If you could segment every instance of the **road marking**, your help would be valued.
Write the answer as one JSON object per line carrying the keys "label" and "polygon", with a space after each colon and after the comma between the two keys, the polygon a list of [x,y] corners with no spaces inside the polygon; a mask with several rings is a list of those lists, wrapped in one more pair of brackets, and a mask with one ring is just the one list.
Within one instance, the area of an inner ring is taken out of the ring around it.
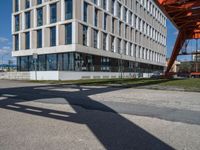
{"label": "road marking", "polygon": [[3,96],[8,97],[16,97],[16,95],[8,94],[3,94]]}
{"label": "road marking", "polygon": [[26,110],[36,112],[43,112],[40,110],[32,109],[28,108],[26,108]]}
{"label": "road marking", "polygon": [[62,114],[56,113],[49,113],[49,114],[62,117],[68,117],[70,116]]}

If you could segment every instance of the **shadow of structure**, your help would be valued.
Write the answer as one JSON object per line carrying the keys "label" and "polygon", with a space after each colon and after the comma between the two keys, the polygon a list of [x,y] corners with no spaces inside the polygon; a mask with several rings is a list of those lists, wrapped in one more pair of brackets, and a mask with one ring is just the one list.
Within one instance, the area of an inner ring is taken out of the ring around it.
{"label": "shadow of structure", "polygon": [[[87,87],[87,90],[85,90],[80,86],[70,86],[70,88],[75,89],[73,92],[59,91],[50,90],[51,86],[35,86],[31,87],[22,87],[8,88],[0,89],[0,96],[5,96],[5,93],[8,97],[5,99],[0,101],[0,108],[6,109],[19,112],[46,117],[59,120],[73,122],[81,124],[87,125],[88,127],[105,148],[109,150],[133,150],[137,149],[144,150],[169,150],[173,149],[173,148],[154,136],[130,121],[125,118],[112,109],[99,102],[92,100],[89,96],[91,95],[114,91],[115,90],[119,90],[119,88],[108,88],[104,87],[100,88],[95,88]],[[25,105],[19,102],[33,101],[41,99],[51,99],[54,98],[62,98],[66,100],[69,105],[74,109],[76,113],[67,113],[67,112],[48,109],[30,106]],[[85,111],[87,110],[99,110],[98,113],[94,113],[94,111]],[[9,97],[9,95],[14,95],[14,97]],[[65,88],[70,85],[64,85]],[[111,113],[104,113],[106,112],[113,112]]]}

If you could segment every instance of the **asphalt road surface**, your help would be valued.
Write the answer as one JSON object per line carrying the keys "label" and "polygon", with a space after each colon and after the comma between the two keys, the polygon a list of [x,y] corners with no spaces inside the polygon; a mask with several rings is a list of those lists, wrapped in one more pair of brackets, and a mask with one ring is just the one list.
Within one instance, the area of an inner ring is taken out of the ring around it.
{"label": "asphalt road surface", "polygon": [[196,150],[200,149],[200,93],[169,91],[150,90],[146,89],[103,87],[67,85],[56,85],[38,84],[19,81],[12,81],[0,80],[0,150],[33,150],[37,149],[50,150],[75,150],[84,149],[99,150],[103,149],[114,150],[133,150],[131,149],[166,150],[176,149],[185,150]]}

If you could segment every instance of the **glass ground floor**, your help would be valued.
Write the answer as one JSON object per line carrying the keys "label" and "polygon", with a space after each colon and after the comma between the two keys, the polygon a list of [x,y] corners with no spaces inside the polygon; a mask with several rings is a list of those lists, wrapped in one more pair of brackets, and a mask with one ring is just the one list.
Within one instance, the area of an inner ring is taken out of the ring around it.
{"label": "glass ground floor", "polygon": [[83,53],[72,52],[70,53],[48,54],[42,55],[38,55],[37,59],[33,59],[33,56],[29,56],[17,57],[17,70],[20,71],[34,71],[35,69],[39,71],[73,71],[104,72],[131,72],[150,73],[156,71],[164,72],[163,71],[164,67],[163,66],[159,66],[131,61],[124,60],[94,55],[87,54]]}

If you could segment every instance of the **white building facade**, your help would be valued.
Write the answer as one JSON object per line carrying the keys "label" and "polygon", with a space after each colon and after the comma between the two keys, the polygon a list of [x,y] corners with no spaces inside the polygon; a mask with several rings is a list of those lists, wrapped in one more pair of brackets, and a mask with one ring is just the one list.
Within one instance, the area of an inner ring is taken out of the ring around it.
{"label": "white building facade", "polygon": [[[122,72],[127,76],[138,73],[143,74],[150,73],[154,71],[163,71],[165,65],[166,55],[166,37],[167,33],[165,16],[154,2],[153,0],[13,0],[12,28],[13,38],[13,50],[12,55],[17,58],[18,71],[32,71],[36,70],[40,73],[40,78],[45,79],[45,75],[49,72],[64,73],[61,78],[55,77],[61,80],[73,78],[73,74],[77,78],[87,78],[118,77]],[[37,54],[37,59],[33,59],[33,54]]]}

